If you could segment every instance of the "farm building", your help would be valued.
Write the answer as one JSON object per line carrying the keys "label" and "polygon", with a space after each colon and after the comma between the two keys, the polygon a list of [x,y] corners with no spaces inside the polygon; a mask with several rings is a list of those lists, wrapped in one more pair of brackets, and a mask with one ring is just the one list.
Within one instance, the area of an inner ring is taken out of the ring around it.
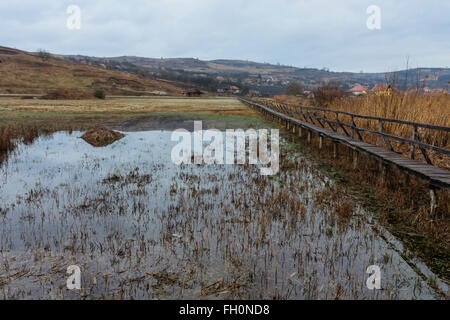
{"label": "farm building", "polygon": [[183,95],[189,97],[198,97],[202,95],[203,94],[204,94],[203,92],[198,89],[191,89],[193,90],[189,90],[182,92]]}
{"label": "farm building", "polygon": [[381,96],[390,96],[392,93],[392,89],[390,85],[384,84],[382,83],[378,83],[373,87],[371,91],[375,93],[376,95]]}
{"label": "farm building", "polygon": [[352,88],[346,91],[346,93],[356,96],[363,95],[361,94],[366,94],[368,89],[365,87],[358,84]]}
{"label": "farm building", "polygon": [[230,92],[234,94],[239,94],[240,92],[240,88],[236,86],[230,86]]}
{"label": "farm building", "polygon": [[374,92],[382,91],[386,91],[388,89],[388,85],[383,83],[378,83],[370,90]]}
{"label": "farm building", "polygon": [[230,86],[223,86],[218,88],[217,91],[219,93],[235,94],[239,94],[240,92],[240,88],[236,86],[232,85]]}

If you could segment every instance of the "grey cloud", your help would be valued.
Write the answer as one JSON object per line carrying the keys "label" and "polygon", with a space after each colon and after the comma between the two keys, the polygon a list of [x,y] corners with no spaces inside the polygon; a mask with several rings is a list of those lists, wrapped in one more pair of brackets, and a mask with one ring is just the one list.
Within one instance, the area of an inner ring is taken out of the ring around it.
{"label": "grey cloud", "polygon": [[[348,0],[344,1],[322,0],[232,0],[224,1],[202,0],[149,0],[125,1],[51,0],[31,1],[1,0],[0,5],[0,45],[15,47],[27,50],[43,48],[55,53],[103,56],[132,55],[151,57],[197,57],[201,59],[233,58],[320,68],[325,66],[335,70],[360,71],[385,71],[403,67],[407,55],[415,65],[435,67],[450,65],[449,19],[450,7],[449,2],[436,0],[426,1]],[[366,8],[372,4],[380,5],[382,12],[382,30],[366,29]],[[66,28],[67,8],[71,4],[79,5],[82,11],[82,30],[71,31]]]}

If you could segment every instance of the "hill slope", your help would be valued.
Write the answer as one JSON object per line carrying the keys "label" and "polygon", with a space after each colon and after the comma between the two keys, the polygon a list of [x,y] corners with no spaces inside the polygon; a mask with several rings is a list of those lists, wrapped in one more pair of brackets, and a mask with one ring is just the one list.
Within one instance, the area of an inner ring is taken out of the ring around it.
{"label": "hill slope", "polygon": [[250,87],[277,87],[281,89],[290,81],[302,81],[307,88],[311,88],[323,81],[339,81],[349,88],[357,83],[370,87],[378,83],[390,82],[394,78],[402,85],[407,78],[409,86],[415,86],[418,78],[422,86],[425,80],[425,86],[446,88],[450,79],[450,68],[419,68],[395,72],[377,73],[367,73],[333,72],[311,68],[299,68],[287,66],[238,60],[218,60],[206,61],[190,58],[181,58],[159,59],[128,56],[107,58],[103,58],[83,56],[65,56],[70,60],[98,65],[103,64],[113,69],[124,70],[131,68],[141,68],[149,74],[163,77],[170,73],[172,79],[176,79],[176,76],[205,77],[218,78],[241,83]]}
{"label": "hill slope", "polygon": [[103,90],[106,94],[115,95],[180,95],[183,88],[176,84],[166,80],[154,79],[118,70],[109,70],[104,66],[95,66],[76,62],[46,54],[32,53],[0,46],[0,94],[15,94],[26,93],[41,94],[58,88],[71,89],[81,89],[92,92],[97,89]]}

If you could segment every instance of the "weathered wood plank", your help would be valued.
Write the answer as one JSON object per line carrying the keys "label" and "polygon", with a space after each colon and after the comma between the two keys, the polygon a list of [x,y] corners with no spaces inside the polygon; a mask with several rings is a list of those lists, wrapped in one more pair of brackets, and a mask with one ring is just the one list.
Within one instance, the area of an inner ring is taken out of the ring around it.
{"label": "weathered wood plank", "polygon": [[[380,160],[384,163],[392,164],[412,174],[429,181],[431,185],[441,188],[450,189],[450,172],[440,168],[411,159],[406,158],[395,152],[384,149],[378,146],[376,146],[344,136],[340,134],[301,120],[291,117],[267,107],[248,100],[240,99],[245,103],[286,121],[292,122],[295,125],[308,130],[309,141],[311,138],[309,133],[314,132],[331,139],[332,141],[344,144],[353,149],[364,153]],[[378,118],[372,118],[378,120],[387,121],[390,119]],[[357,158],[353,158],[355,166],[357,162]],[[410,123],[412,124],[420,127],[420,124],[414,123]],[[369,117],[363,117],[367,119],[373,119]]]}

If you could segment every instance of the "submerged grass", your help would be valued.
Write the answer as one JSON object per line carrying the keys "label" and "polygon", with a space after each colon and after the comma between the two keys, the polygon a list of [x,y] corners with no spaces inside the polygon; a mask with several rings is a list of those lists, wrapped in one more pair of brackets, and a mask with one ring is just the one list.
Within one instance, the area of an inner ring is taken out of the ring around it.
{"label": "submerged grass", "polygon": [[[339,198],[349,194],[368,210],[374,213],[378,221],[393,234],[404,242],[407,248],[423,261],[437,274],[448,282],[450,281],[450,190],[437,190],[438,204],[436,216],[430,217],[430,195],[427,182],[406,173],[394,167],[387,167],[386,172],[386,177],[382,179],[382,169],[378,161],[363,154],[359,155],[358,166],[356,171],[353,167],[353,150],[344,146],[339,145],[338,159],[333,159],[332,143],[325,138],[322,151],[318,147],[318,137],[313,137],[310,145],[301,138],[295,137],[294,142],[289,145],[292,150],[304,149],[309,152],[301,154],[312,160],[317,166],[337,182],[342,190],[326,190],[324,195],[318,195],[318,199],[328,198],[333,194],[332,198]],[[344,201],[335,209],[338,217],[347,218],[351,204]]]}
{"label": "submerged grass", "polygon": [[[40,139],[33,146],[18,149],[24,153],[14,154],[0,176],[3,183],[0,195],[3,204],[10,203],[0,222],[0,264],[7,267],[0,277],[0,297],[20,299],[32,298],[55,299],[382,299],[440,298],[439,294],[430,290],[425,278],[419,277],[375,232],[365,221],[364,211],[324,173],[314,168],[304,156],[299,156],[282,143],[279,175],[270,178],[261,175],[257,166],[195,165],[175,166],[169,162],[171,147],[158,137],[171,137],[167,132],[129,132],[124,139],[105,149],[93,149],[78,138],[80,134],[55,133],[52,139]],[[366,267],[373,264],[383,264],[383,290],[371,291],[366,288]],[[66,289],[66,267],[74,263],[82,268],[82,290],[75,292]],[[22,182],[26,184],[15,193],[7,192]],[[32,170],[19,170],[31,162],[35,163]],[[41,150],[47,150],[49,158],[40,156]],[[64,148],[72,150],[67,157]],[[416,284],[421,287],[413,291]]]}

